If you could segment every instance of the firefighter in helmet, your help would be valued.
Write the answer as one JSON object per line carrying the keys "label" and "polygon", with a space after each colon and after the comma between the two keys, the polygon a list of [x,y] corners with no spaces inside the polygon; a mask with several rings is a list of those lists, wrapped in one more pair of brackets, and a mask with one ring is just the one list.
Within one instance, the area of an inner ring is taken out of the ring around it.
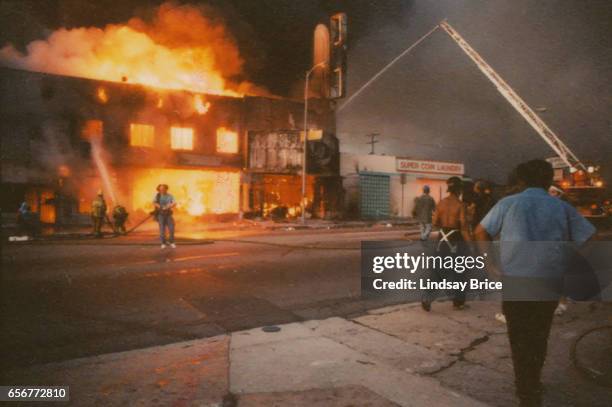
{"label": "firefighter in helmet", "polygon": [[102,233],[101,229],[106,217],[107,207],[103,194],[103,190],[99,190],[96,196],[92,202],[91,209],[91,213],[93,225],[93,230],[94,236],[98,238],[102,237]]}
{"label": "firefighter in helmet", "polygon": [[112,215],[113,215],[114,228],[115,233],[125,235],[126,231],[125,224],[129,215],[124,206],[118,205],[114,207]]}

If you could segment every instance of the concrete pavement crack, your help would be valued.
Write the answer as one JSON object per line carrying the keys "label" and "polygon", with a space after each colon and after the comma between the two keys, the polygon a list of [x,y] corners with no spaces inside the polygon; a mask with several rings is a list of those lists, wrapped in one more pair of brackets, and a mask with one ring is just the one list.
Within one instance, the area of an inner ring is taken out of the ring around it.
{"label": "concrete pavement crack", "polygon": [[[434,376],[441,372],[446,370],[452,367],[458,362],[463,361],[468,362],[465,358],[466,354],[476,349],[480,345],[488,341],[490,337],[490,333],[486,333],[485,335],[478,337],[471,341],[469,345],[461,349],[454,359],[446,365],[442,366],[434,371],[424,374],[430,376]],[[451,354],[450,356],[456,356]]]}
{"label": "concrete pavement crack", "polygon": [[[427,376],[434,376],[439,373],[450,368],[455,364],[460,361],[485,367],[487,366],[465,359],[466,354],[476,349],[480,345],[488,341],[491,336],[499,334],[499,333],[487,333],[485,335],[478,337],[471,341],[469,345],[461,349],[454,359],[449,363],[431,372],[418,373]],[[364,324],[355,320],[347,320],[365,328],[399,340],[403,342],[407,342],[404,339],[398,336]],[[338,339],[327,335],[321,335],[351,349],[361,352],[361,351]],[[417,347],[421,345],[413,345]]]}
{"label": "concrete pavement crack", "polygon": [[368,329],[375,331],[384,335],[392,337],[397,339],[403,342],[405,342],[405,340],[399,336],[386,332],[383,331],[379,329],[362,323],[356,320],[350,320],[350,322],[352,322],[365,328]]}
{"label": "concrete pavement crack", "polygon": [[237,404],[237,398],[235,394],[231,392],[231,359],[232,333],[228,333],[227,354],[227,391],[222,400],[221,405],[223,407],[235,407]]}

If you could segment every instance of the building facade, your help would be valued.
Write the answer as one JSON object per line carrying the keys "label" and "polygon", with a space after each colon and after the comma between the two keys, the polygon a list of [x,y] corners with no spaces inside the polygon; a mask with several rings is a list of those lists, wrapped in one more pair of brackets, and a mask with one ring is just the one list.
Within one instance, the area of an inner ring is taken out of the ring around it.
{"label": "building facade", "polygon": [[[132,213],[145,215],[151,208],[156,185],[166,183],[179,203],[177,213],[198,217],[267,216],[274,212],[298,216],[301,189],[303,104],[292,100],[262,97],[232,97],[148,88],[140,85],[84,79],[0,68],[0,132],[2,144],[2,211],[14,212],[22,201],[28,202],[44,223],[82,223],[88,220],[91,201],[99,189],[103,191],[110,205],[122,204]],[[314,216],[326,216],[337,211],[329,197],[340,184],[338,170],[339,157],[333,110],[328,101],[311,100],[308,120],[312,135],[308,143],[308,211]]]}
{"label": "building facade", "polygon": [[464,164],[457,162],[448,162],[425,160],[383,155],[361,155],[341,153],[340,157],[345,197],[345,209],[349,216],[365,219],[379,219],[406,218],[410,217],[414,206],[414,199],[422,193],[422,189],[427,184],[430,188],[430,194],[436,202],[446,196],[446,180],[452,176],[462,177],[464,173]]}

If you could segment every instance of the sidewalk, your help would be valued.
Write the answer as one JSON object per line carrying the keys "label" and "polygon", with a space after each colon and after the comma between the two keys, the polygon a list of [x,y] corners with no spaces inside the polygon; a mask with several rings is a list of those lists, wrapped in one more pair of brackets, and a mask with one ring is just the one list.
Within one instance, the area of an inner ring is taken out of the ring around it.
{"label": "sidewalk", "polygon": [[[32,367],[7,374],[14,384],[70,385],[72,403],[80,405],[165,405],[312,406],[316,405],[335,406],[476,406],[483,405],[508,406],[517,405],[513,395],[512,367],[504,325],[493,319],[499,304],[474,301],[471,308],[462,312],[452,311],[449,303],[435,303],[432,313],[425,313],[415,304],[383,308],[352,319],[334,318],[281,325],[278,332],[265,332],[260,328],[204,339]],[[569,346],[579,333],[597,324],[610,323],[610,304],[572,304],[568,312],[555,320],[543,379],[547,388],[546,405],[564,406],[577,405],[604,406],[612,399],[612,389],[595,385],[579,375],[571,365],[568,355]]]}

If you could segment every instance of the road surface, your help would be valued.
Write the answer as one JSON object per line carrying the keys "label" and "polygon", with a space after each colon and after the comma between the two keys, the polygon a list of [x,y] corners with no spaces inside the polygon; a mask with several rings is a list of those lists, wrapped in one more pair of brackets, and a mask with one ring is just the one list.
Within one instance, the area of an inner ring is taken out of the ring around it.
{"label": "road surface", "polygon": [[252,235],[225,233],[206,236],[221,240],[181,244],[175,249],[161,250],[153,236],[40,244],[7,245],[3,249],[3,306],[5,366],[19,366],[146,347],[211,336],[246,328],[340,315],[351,315],[388,304],[391,300],[361,300],[359,275],[360,245],[362,240],[391,240],[403,238],[408,230],[397,228],[351,230],[278,231]]}

